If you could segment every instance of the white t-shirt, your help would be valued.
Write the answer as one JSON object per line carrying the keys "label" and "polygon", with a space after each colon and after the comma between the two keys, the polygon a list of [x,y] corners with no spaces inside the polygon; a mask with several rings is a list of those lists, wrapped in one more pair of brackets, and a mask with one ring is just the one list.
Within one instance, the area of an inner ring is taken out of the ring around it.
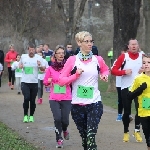
{"label": "white t-shirt", "polygon": [[[78,68],[82,68],[84,71],[77,80],[72,83],[72,104],[88,104],[95,103],[99,101],[101,101],[101,97],[100,92],[98,88],[98,74],[97,65],[99,65],[97,58],[93,55],[92,57],[92,61],[86,64],[85,64],[79,59],[77,55],[76,56],[75,66]],[[92,92],[91,98],[87,97],[88,98],[80,96],[77,94],[84,93],[89,93],[89,95],[91,90]],[[84,89],[87,87],[89,89]]]}
{"label": "white t-shirt", "polygon": [[131,86],[134,79],[139,73],[138,73],[140,69],[142,66],[142,55],[143,54],[139,53],[139,57],[138,58],[134,60],[130,58],[128,53],[125,53],[125,57],[126,63],[123,69],[125,70],[130,69],[132,69],[132,74],[128,75],[125,75],[121,76],[121,89],[128,88]]}
{"label": "white t-shirt", "polygon": [[[38,74],[38,78],[39,80],[43,80],[45,76],[45,70],[42,74],[39,70]],[[48,68],[49,67],[48,63],[44,58],[43,61],[44,67]]]}
{"label": "white t-shirt", "polygon": [[39,68],[37,62],[38,61],[42,62],[41,63],[41,66],[45,67],[44,66],[43,59],[40,55],[36,54],[35,54],[33,58],[31,58],[30,59],[29,54],[24,54],[21,56],[20,63],[24,64],[23,65],[23,71],[22,78],[21,82],[30,83],[38,83],[38,72]]}
{"label": "white t-shirt", "polygon": [[121,87],[121,80],[122,76],[116,76],[116,87]]}
{"label": "white t-shirt", "polygon": [[3,69],[3,66],[0,62],[0,71],[4,70]]}
{"label": "white t-shirt", "polygon": [[13,70],[15,70],[15,77],[22,77],[22,75],[23,69],[20,69],[19,67],[19,63],[20,62],[16,61],[12,63],[11,68]]}

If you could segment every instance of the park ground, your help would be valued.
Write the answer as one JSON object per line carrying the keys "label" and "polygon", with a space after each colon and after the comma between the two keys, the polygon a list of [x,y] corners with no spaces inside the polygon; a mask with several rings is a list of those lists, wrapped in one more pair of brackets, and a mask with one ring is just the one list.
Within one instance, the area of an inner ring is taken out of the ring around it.
{"label": "park ground", "polygon": [[[32,144],[37,150],[55,150],[55,144],[56,146],[52,112],[49,107],[48,96],[49,93],[44,93],[43,99],[43,104],[37,106],[35,113],[35,123],[22,123],[23,117],[23,106],[22,108],[23,100],[23,95],[17,95],[17,90],[11,90],[5,83],[0,89],[0,121],[7,125],[10,129],[14,131],[18,134],[28,142]],[[117,110],[111,107],[104,106],[104,112],[101,121],[99,125],[98,132],[96,136],[97,145],[99,150],[147,150],[146,146],[144,136],[141,129],[143,139],[143,143],[137,143],[132,136],[134,129],[134,120],[130,124],[130,142],[126,143],[122,143],[123,133],[123,127],[122,122],[116,122]],[[70,140],[64,142],[64,150],[83,150],[81,143],[81,139],[74,123],[70,115],[70,124],[68,129],[70,133]],[[21,150],[19,149],[13,149],[13,147],[8,150]],[[105,95],[101,98],[105,101]],[[23,150],[28,150],[27,148]],[[113,99],[113,94],[112,97]]]}

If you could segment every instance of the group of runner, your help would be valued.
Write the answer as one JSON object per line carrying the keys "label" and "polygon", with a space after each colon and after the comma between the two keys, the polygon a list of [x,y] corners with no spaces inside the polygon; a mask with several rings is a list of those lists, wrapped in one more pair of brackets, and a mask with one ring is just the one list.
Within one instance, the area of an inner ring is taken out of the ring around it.
{"label": "group of runner", "polygon": [[[96,150],[97,146],[95,141],[95,137],[101,117],[103,113],[103,106],[99,89],[98,88],[98,78],[108,83],[109,68],[101,56],[94,55],[92,50],[94,42],[90,33],[85,31],[83,31],[76,34],[75,39],[79,47],[77,55],[75,55],[69,50],[66,51],[64,46],[60,45],[57,45],[54,51],[50,50],[48,44],[41,45],[36,48],[34,44],[29,44],[28,49],[28,54],[23,54],[20,56],[14,49],[14,45],[10,44],[10,50],[6,55],[5,60],[7,64],[9,76],[9,86],[14,90],[14,75],[16,78],[16,83],[18,94],[22,93],[24,97],[23,107],[24,113],[23,122],[34,122],[34,114],[36,107],[36,97],[38,93],[38,97],[37,103],[42,105],[43,86],[44,84],[48,93],[50,89],[49,101],[54,120],[56,139],[56,148],[63,148],[63,138],[69,141],[69,133],[68,129],[70,112],[82,139],[82,145],[85,150]],[[123,142],[129,142],[129,127],[131,111],[131,103],[132,99],[135,99],[136,114],[135,119],[135,129],[133,135],[137,142],[142,142],[142,138],[140,134],[140,123],[142,125],[146,140],[148,150],[150,150],[150,132],[149,128],[150,122],[150,108],[149,95],[150,91],[149,87],[150,71],[150,55],[143,55],[138,51],[139,49],[138,41],[135,39],[130,39],[128,45],[128,52],[121,54],[114,64],[111,69],[111,73],[117,76],[121,76],[121,98],[122,108],[124,111],[122,118],[124,127],[124,131]],[[67,47],[71,49],[72,45],[68,43]],[[4,69],[0,65],[0,72]],[[121,114],[122,116],[122,109]]]}

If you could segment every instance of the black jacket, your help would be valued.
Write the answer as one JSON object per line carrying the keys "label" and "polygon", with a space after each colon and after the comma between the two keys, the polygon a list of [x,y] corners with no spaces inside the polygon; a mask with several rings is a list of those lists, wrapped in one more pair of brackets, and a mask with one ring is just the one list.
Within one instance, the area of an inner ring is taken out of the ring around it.
{"label": "black jacket", "polygon": [[64,59],[66,59],[66,61],[69,57],[74,55],[74,51],[66,51],[66,53]]}
{"label": "black jacket", "polygon": [[4,69],[4,54],[3,50],[0,50],[0,62],[3,66],[3,71]]}
{"label": "black jacket", "polygon": [[[98,50],[96,46],[92,46],[92,51],[93,55],[97,55],[98,57]],[[80,49],[81,48],[77,48],[75,52],[75,56],[76,55],[79,53]]]}

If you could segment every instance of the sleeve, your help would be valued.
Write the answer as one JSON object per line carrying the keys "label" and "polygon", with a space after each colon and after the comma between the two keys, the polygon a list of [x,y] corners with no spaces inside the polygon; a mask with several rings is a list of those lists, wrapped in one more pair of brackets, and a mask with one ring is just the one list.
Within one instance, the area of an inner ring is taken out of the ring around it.
{"label": "sleeve", "polygon": [[16,69],[17,67],[17,66],[16,62],[13,62],[11,66],[11,69],[12,71]]}
{"label": "sleeve", "polygon": [[124,62],[125,54],[121,54],[118,58],[113,65],[111,69],[111,74],[116,76],[120,76],[125,75],[125,70],[120,70],[121,67]]}
{"label": "sleeve", "polygon": [[77,79],[80,75],[79,75],[76,73],[72,75],[70,75],[71,72],[74,66],[74,61],[75,63],[74,59],[75,61],[75,56],[72,56],[68,58],[63,68],[59,77],[59,85],[61,86],[68,85]]}
{"label": "sleeve", "polygon": [[103,75],[109,75],[109,68],[106,64],[104,60],[101,56],[97,56],[98,61],[100,68],[100,74]]}
{"label": "sleeve", "polygon": [[46,67],[46,63],[45,65],[43,58],[41,56],[39,60],[41,62],[41,66],[44,67]]}
{"label": "sleeve", "polygon": [[45,65],[47,69],[49,67],[48,62],[44,59]]}
{"label": "sleeve", "polygon": [[132,86],[129,88],[128,96],[128,100],[130,100],[130,101],[134,99],[143,93],[143,92],[147,87],[147,86],[146,82],[145,82],[140,85],[137,79],[138,78],[134,79]]}
{"label": "sleeve", "polygon": [[46,69],[46,71],[45,76],[43,80],[43,84],[47,86],[51,84],[49,83],[48,82],[48,78],[52,77],[51,76],[50,67]]}
{"label": "sleeve", "polygon": [[[0,56],[1,54],[0,60],[1,58],[0,62],[1,60],[2,66],[5,66],[4,65],[4,54],[3,50],[0,50]],[[3,71],[4,71],[4,67],[3,67]]]}
{"label": "sleeve", "polygon": [[4,60],[6,61],[4,62],[11,62],[11,60],[9,58],[9,53],[7,53]]}
{"label": "sleeve", "polygon": [[98,57],[98,50],[97,48],[96,54]]}

